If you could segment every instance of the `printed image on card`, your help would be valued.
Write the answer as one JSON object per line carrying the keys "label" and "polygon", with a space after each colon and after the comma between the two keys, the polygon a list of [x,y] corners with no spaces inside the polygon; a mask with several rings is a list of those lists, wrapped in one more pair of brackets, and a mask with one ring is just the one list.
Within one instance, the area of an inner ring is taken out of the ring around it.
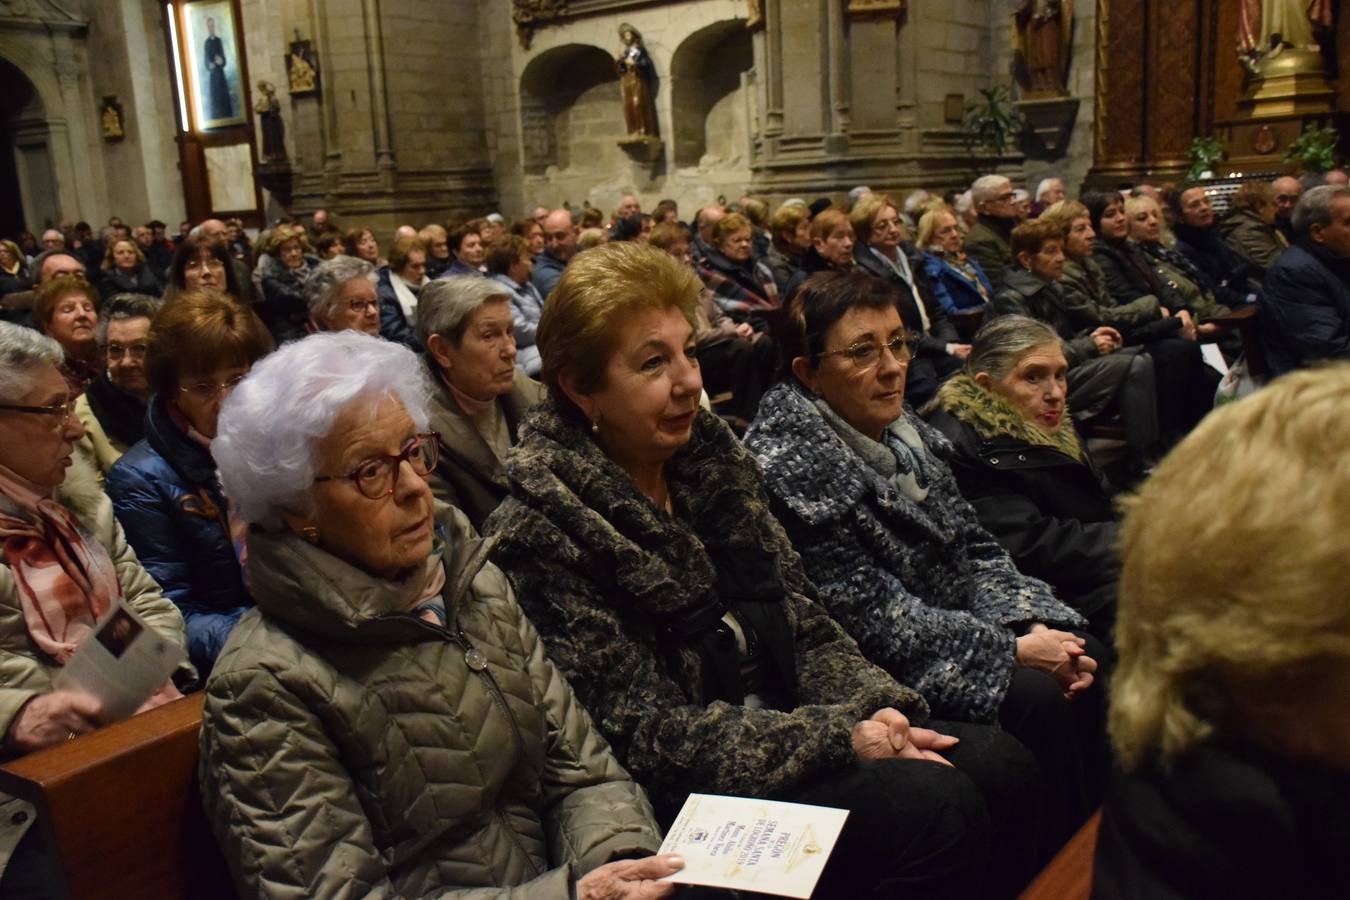
{"label": "printed image on card", "polygon": [[119,600],[82,642],[71,659],[61,670],[54,681],[55,687],[76,690],[92,695],[102,701],[104,711],[112,722],[130,717],[161,686],[185,659],[183,649],[151,628],[129,607]]}
{"label": "printed image on card", "polygon": [[846,810],[775,801],[699,794],[691,794],[669,831],[660,852],[680,854],[685,860],[685,868],[664,880],[687,884],[745,890],[798,898],[809,898],[822,872],[847,817]]}

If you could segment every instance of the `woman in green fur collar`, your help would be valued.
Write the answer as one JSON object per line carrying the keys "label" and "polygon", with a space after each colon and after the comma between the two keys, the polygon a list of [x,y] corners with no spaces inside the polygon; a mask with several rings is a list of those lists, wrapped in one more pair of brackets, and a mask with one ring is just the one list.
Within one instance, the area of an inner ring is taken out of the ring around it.
{"label": "woman in green fur collar", "polygon": [[1058,335],[1046,324],[1024,316],[1003,316],[986,325],[976,337],[964,371],[944,384],[930,408],[930,422],[951,440],[957,451],[950,462],[962,494],[973,504],[982,525],[998,539],[1023,573],[1049,582],[1058,597],[1089,618],[1091,632],[1108,640],[1114,623],[1119,563],[1116,550],[1117,524],[1108,486],[1088,458],[1068,415],[1065,378],[1067,364]]}

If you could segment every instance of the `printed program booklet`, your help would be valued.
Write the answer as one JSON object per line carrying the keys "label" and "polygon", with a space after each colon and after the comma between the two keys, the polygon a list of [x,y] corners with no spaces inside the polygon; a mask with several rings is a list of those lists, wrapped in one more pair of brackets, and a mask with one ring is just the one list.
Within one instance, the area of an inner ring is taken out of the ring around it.
{"label": "printed program booklet", "polygon": [[120,600],[113,607],[82,642],[70,660],[55,677],[56,688],[78,690],[101,700],[109,721],[118,721],[128,718],[163,685],[185,658],[182,648],[153,629]]}
{"label": "printed program booklet", "polygon": [[847,817],[847,810],[775,801],[691,793],[669,832],[659,852],[680,854],[685,860],[684,869],[664,879],[680,883],[751,891],[797,898],[809,898],[822,872]]}

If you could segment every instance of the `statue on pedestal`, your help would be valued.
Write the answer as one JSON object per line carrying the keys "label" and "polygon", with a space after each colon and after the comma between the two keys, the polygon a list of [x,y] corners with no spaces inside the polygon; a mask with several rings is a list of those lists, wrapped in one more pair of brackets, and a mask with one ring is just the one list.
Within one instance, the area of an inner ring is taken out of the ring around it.
{"label": "statue on pedestal", "polygon": [[259,98],[254,105],[255,112],[259,114],[262,139],[261,160],[264,164],[276,164],[288,162],[284,142],[284,124],[281,117],[281,107],[272,84],[265,80],[258,83]]}
{"label": "statue on pedestal", "polygon": [[1334,23],[1333,0],[1240,0],[1238,52],[1243,65],[1254,74],[1260,74],[1260,65],[1263,60],[1276,57],[1287,48],[1317,52],[1321,49],[1319,33],[1331,31]]}
{"label": "statue on pedestal", "polygon": [[1024,0],[1013,13],[1014,73],[1025,98],[1061,97],[1066,95],[1068,68],[1071,52],[1072,18],[1072,0]]}
{"label": "statue on pedestal", "polygon": [[641,34],[630,24],[624,23],[619,26],[619,35],[624,44],[624,48],[616,59],[616,69],[620,77],[624,115],[628,138],[653,137],[656,132],[650,88],[650,82],[655,73],[653,64],[643,44]]}

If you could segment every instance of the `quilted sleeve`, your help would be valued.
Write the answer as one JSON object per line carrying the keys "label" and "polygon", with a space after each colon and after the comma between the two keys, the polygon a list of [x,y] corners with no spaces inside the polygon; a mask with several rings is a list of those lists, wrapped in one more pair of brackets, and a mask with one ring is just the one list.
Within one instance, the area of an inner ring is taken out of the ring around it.
{"label": "quilted sleeve", "polygon": [[[272,900],[309,898],[403,900],[391,883],[352,783],[315,714],[270,671],[256,668],[233,671],[210,680],[204,705],[199,768],[203,804],[241,897],[266,897]],[[512,888],[449,889],[438,896],[463,900],[546,900],[570,896],[577,876],[566,864]]]}

